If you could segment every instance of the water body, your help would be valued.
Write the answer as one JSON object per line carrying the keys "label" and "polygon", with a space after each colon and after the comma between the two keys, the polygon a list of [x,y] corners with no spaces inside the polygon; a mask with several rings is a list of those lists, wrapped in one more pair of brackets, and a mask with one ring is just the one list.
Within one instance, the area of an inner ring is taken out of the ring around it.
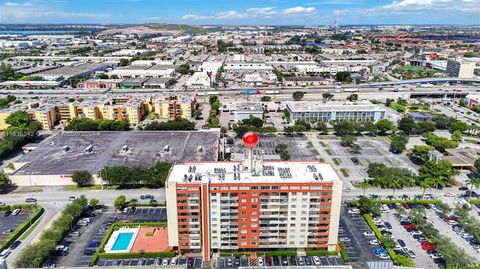
{"label": "water body", "polygon": [[21,35],[25,36],[32,35],[56,35],[71,34],[78,33],[78,31],[68,31],[60,30],[44,31],[24,30],[0,30],[0,35]]}
{"label": "water body", "polygon": [[331,44],[324,43],[312,42],[306,42],[302,45],[305,46],[313,46],[320,47],[331,46]]}

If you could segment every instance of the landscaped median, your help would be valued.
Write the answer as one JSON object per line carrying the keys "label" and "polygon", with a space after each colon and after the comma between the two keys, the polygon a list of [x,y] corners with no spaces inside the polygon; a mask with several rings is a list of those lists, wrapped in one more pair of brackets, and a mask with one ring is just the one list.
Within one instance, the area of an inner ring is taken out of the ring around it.
{"label": "landscaped median", "polygon": [[[390,204],[397,204],[395,203],[403,204],[407,203],[426,204],[438,204],[442,203],[442,200],[438,199],[433,199],[435,200],[429,199],[417,199],[403,200],[399,199],[391,200],[374,200],[370,199],[371,203]],[[345,203],[350,204],[356,205],[357,201],[358,200],[348,200],[350,201],[345,201]]]}
{"label": "landscaped median", "polygon": [[95,265],[99,258],[110,259],[118,259],[141,258],[153,258],[158,257],[162,258],[167,257],[172,257],[176,256],[176,252],[169,251],[161,252],[149,252],[145,251],[135,252],[109,253],[105,253],[105,246],[114,232],[118,230],[123,227],[132,228],[139,228],[162,227],[167,227],[167,222],[117,222],[112,224],[110,228],[107,230],[106,234],[102,240],[96,252],[92,257],[90,261],[90,266]]}
{"label": "landscaped median", "polygon": [[480,204],[480,199],[470,199],[469,202],[471,204]]}
{"label": "landscaped median", "polygon": [[[35,211],[22,223],[16,228],[14,232],[5,237],[0,246],[0,252],[7,248],[24,233],[38,220],[45,210],[39,205],[35,205],[33,210]],[[28,210],[32,210],[33,205],[29,204],[20,204],[22,205],[7,206],[9,205],[0,207],[0,211],[13,210],[17,209]]]}
{"label": "landscaped median", "polygon": [[395,265],[400,266],[412,267],[415,265],[414,264],[413,260],[403,255],[398,255],[393,251],[391,247],[389,247],[385,246],[385,242],[387,241],[373,221],[370,215],[368,214],[363,214],[363,216],[369,226],[376,236],[379,241],[383,244],[385,248],[392,260]]}

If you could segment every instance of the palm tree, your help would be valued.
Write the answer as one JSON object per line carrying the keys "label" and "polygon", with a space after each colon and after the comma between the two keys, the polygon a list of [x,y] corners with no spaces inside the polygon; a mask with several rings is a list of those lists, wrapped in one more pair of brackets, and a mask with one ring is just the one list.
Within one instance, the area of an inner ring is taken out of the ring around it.
{"label": "palm tree", "polygon": [[395,196],[395,193],[396,189],[400,189],[402,186],[402,185],[399,179],[395,178],[393,179],[391,179],[389,183],[388,182],[389,187],[393,189],[393,194],[391,195]]}
{"label": "palm tree", "polygon": [[366,194],[366,190],[369,186],[370,185],[368,180],[366,179],[364,179],[360,184],[361,189],[362,187],[363,192],[363,196],[367,195]]}
{"label": "palm tree", "polygon": [[426,189],[429,188],[429,189],[432,188],[435,183],[435,181],[434,179],[429,177],[430,178],[426,178],[422,179],[421,178],[420,185],[423,189],[422,198],[424,197]]}
{"label": "palm tree", "polygon": [[480,186],[480,177],[474,177],[469,180],[466,181],[467,185],[470,184],[470,189],[469,198],[471,198],[473,189],[474,186],[477,190]]}

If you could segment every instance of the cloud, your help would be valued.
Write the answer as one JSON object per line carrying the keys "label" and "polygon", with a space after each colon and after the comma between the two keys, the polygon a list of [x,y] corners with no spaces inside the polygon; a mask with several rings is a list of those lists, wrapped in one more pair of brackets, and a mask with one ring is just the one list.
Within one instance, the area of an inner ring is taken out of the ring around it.
{"label": "cloud", "polygon": [[309,6],[329,5],[360,5],[365,3],[364,0],[328,0],[326,1],[321,1],[305,3],[304,5]]}
{"label": "cloud", "polygon": [[211,20],[218,19],[223,20],[234,19],[257,18],[273,18],[274,14],[276,18],[283,17],[288,17],[303,16],[312,14],[316,11],[315,7],[307,7],[297,6],[295,7],[287,8],[280,10],[275,7],[259,7],[249,8],[244,11],[237,11],[233,10],[220,12],[210,15],[186,14],[181,17],[181,19],[188,20]]}
{"label": "cloud", "polygon": [[382,6],[377,6],[365,9],[354,9],[334,10],[334,15],[343,16],[349,16],[353,15],[362,16],[395,15],[412,15],[412,13],[418,14],[441,15],[450,16],[464,13],[475,14],[480,14],[480,0],[460,0],[462,1],[454,0],[396,0]]}
{"label": "cloud", "polygon": [[167,20],[167,18],[158,16],[154,16],[152,17],[148,17],[141,19],[144,21],[154,21]]}
{"label": "cloud", "polygon": [[8,7],[25,7],[32,6],[32,4],[30,3],[25,3],[9,2],[5,2],[1,5]]}
{"label": "cloud", "polygon": [[315,11],[315,7],[309,7],[295,6],[297,7],[287,8],[282,11],[286,14],[299,14],[312,13]]}

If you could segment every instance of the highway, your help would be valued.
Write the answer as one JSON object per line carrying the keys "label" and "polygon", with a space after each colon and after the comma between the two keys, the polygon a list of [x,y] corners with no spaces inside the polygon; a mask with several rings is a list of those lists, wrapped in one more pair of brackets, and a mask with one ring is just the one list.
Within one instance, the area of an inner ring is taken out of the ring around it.
{"label": "highway", "polygon": [[[436,95],[440,97],[445,94],[456,95],[460,97],[470,93],[475,93],[480,91],[479,87],[472,86],[444,87],[438,87],[440,86],[421,88],[412,87],[402,88],[404,87],[396,88],[388,87],[364,88],[358,87],[362,85],[345,85],[344,88],[357,88],[358,92],[345,92],[341,89],[332,86],[310,87],[272,87],[264,88],[220,89],[210,90],[218,93],[224,97],[239,97],[244,96],[240,93],[246,89],[252,89],[259,90],[263,96],[267,90],[272,90],[279,91],[281,94],[276,94],[280,99],[291,98],[292,93],[296,91],[304,91],[306,98],[322,99],[322,93],[329,92],[342,99],[353,93],[357,94],[364,99],[394,98],[398,97],[409,98],[411,94],[422,96],[431,96]],[[89,90],[72,88],[70,89],[52,89],[38,90],[28,89],[20,90],[0,89],[0,95],[4,96],[9,95],[13,95],[17,97],[23,97],[30,98],[35,96],[62,99],[73,97],[81,97],[85,99],[89,98],[92,99],[104,96],[115,95],[121,95],[142,96],[154,94],[190,94],[194,93],[198,96],[203,95],[207,95],[208,90],[162,89],[143,89]]]}

